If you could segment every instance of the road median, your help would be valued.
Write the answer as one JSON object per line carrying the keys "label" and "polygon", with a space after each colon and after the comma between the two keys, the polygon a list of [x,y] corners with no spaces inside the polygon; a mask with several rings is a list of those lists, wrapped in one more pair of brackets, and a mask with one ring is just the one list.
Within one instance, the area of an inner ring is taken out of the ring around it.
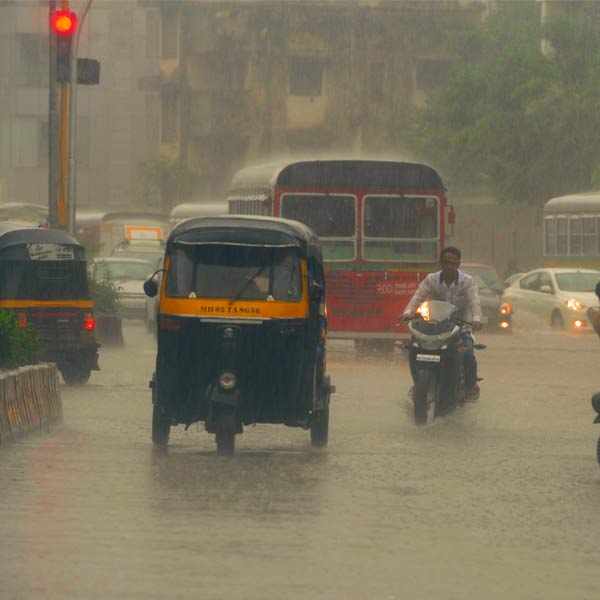
{"label": "road median", "polygon": [[53,363],[24,366],[13,370],[0,370],[0,446],[30,432],[47,430],[50,426],[62,420],[62,403],[60,391],[58,370]]}

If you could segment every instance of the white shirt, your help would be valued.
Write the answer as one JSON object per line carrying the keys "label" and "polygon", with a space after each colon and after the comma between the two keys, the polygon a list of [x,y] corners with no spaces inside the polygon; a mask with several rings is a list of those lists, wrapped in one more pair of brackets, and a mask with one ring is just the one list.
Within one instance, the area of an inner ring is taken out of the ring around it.
{"label": "white shirt", "polygon": [[431,273],[422,281],[404,311],[405,316],[412,317],[420,305],[427,299],[445,301],[457,306],[462,312],[461,318],[466,321],[481,321],[482,312],[477,285],[473,277],[458,270],[456,279],[448,286],[444,280],[442,271]]}

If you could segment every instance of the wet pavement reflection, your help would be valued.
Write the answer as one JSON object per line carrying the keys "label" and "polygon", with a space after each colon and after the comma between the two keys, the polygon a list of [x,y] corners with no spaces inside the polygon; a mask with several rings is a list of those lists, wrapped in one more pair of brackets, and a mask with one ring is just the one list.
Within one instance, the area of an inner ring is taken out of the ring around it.
{"label": "wet pavement reflection", "polygon": [[407,394],[409,383],[406,359],[399,350],[390,358],[357,356],[350,343],[330,343],[329,371],[338,390],[332,401],[330,447],[322,452],[311,449],[308,432],[279,426],[247,427],[232,458],[216,456],[214,440],[200,427],[174,428],[168,450],[157,451],[150,445],[150,396],[147,384],[153,369],[154,341],[139,324],[127,325],[125,348],[102,350],[100,371],[86,386],[62,389],[65,418],[63,426],[0,449],[0,515],[1,519],[0,572],[3,598],[334,598],[338,599],[451,598],[598,598],[600,591],[597,511],[600,500],[600,472],[594,455],[597,435],[589,399],[598,386],[598,340],[589,336],[574,337],[548,333],[480,336],[489,347],[478,355],[483,382],[481,400],[421,429],[414,426]]}

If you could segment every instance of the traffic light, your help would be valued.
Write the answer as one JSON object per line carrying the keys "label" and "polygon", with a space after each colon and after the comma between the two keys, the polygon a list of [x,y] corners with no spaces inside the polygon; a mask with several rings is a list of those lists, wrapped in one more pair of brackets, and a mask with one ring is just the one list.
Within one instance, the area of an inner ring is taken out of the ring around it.
{"label": "traffic light", "polygon": [[72,12],[62,10],[60,11],[55,11],[52,16],[51,26],[53,31],[56,36],[57,56],[57,81],[61,83],[68,83],[70,80],[70,67],[71,45],[72,39],[76,26],[76,14]]}

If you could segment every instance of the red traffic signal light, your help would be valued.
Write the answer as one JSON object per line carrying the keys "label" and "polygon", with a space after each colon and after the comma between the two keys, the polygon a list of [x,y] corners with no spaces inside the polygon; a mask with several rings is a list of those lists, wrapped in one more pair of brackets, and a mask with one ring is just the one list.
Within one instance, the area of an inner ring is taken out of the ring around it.
{"label": "red traffic signal light", "polygon": [[64,36],[72,36],[75,30],[76,22],[76,17],[75,13],[68,11],[54,11],[52,18],[52,29],[56,34]]}

